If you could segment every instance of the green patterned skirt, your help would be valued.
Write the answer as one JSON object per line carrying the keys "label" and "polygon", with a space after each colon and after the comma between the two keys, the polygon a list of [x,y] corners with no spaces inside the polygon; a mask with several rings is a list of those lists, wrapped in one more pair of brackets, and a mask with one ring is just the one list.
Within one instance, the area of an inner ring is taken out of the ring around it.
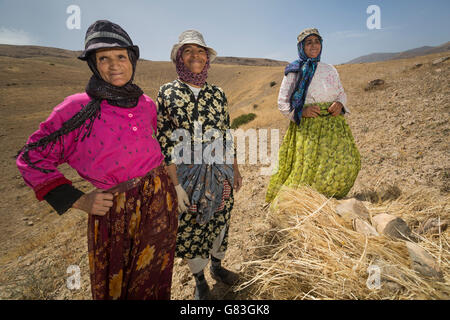
{"label": "green patterned skirt", "polygon": [[342,115],[331,116],[327,110],[331,103],[319,103],[321,110],[321,115],[315,118],[301,118],[300,127],[291,121],[279,151],[279,163],[277,172],[271,177],[266,196],[266,202],[272,202],[282,186],[295,187],[306,185],[310,186],[319,192],[329,197],[341,198],[345,197],[352,187],[360,169],[360,156],[350,129]]}

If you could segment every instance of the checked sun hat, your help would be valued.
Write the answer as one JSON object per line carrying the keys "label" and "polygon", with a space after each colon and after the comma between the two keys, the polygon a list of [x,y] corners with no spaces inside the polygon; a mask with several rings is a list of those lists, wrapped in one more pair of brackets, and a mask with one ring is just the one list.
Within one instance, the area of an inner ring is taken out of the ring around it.
{"label": "checked sun hat", "polygon": [[201,33],[195,30],[188,30],[183,32],[182,32],[179,37],[179,42],[173,46],[171,53],[171,59],[175,64],[176,62],[176,58],[178,50],[185,44],[196,44],[203,47],[207,49],[209,55],[209,59],[211,63],[216,57],[218,53],[213,49],[207,46]]}

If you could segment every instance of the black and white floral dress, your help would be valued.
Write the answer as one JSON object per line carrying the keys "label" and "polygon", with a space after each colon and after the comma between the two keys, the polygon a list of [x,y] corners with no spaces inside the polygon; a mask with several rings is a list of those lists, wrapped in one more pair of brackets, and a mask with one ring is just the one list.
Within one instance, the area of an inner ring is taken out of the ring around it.
{"label": "black and white floral dress", "polygon": [[[194,94],[186,84],[178,79],[161,86],[157,99],[158,110],[157,127],[157,135],[167,166],[176,162],[172,157],[172,152],[177,142],[171,140],[172,132],[177,129],[185,129],[189,132],[191,139],[191,145],[194,145],[194,137],[200,137],[194,128],[195,123],[201,124],[202,134],[211,129],[218,130],[223,134],[224,148],[228,129],[230,129],[230,121],[226,96],[221,88],[207,83],[202,87],[196,99]],[[177,240],[176,257],[191,259],[199,257],[208,259],[213,243],[225,226],[225,235],[219,250],[225,252],[228,241],[228,232],[230,220],[230,214],[234,203],[232,186],[227,181],[224,186],[221,205],[210,220],[205,224],[199,224],[196,220],[196,205],[191,206],[188,211],[183,213],[180,217]]]}

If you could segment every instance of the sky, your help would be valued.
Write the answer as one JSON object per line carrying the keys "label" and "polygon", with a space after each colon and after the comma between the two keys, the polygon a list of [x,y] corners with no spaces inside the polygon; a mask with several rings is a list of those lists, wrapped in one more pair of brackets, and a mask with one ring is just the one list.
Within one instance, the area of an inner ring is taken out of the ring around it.
{"label": "sky", "polygon": [[[423,46],[436,46],[450,41],[450,0],[444,0],[309,0],[207,0],[119,0],[0,0],[0,43],[6,44],[47,46],[72,50],[83,50],[86,29],[96,20],[105,19],[121,25],[140,48],[141,58],[157,61],[169,61],[171,48],[177,41],[180,33],[189,29],[196,29],[203,34],[207,45],[215,49],[219,56],[266,58],[291,62],[298,58],[296,46],[297,36],[304,28],[317,27],[324,40],[321,61],[333,64],[344,63],[363,55],[382,52],[398,52]],[[368,7],[373,5],[379,7],[379,15],[374,11],[367,12]],[[79,15],[74,11],[69,11],[71,5],[79,9]]]}

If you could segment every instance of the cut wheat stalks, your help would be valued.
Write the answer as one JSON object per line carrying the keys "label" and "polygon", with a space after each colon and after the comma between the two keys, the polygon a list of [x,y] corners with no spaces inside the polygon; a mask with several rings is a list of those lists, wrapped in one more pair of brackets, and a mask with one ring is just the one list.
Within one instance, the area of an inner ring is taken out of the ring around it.
{"label": "cut wheat stalks", "polygon": [[[419,245],[439,261],[440,267],[444,275],[444,280],[427,279],[412,269],[407,248],[404,240],[395,240],[382,236],[366,236],[353,230],[351,224],[335,213],[336,200],[327,198],[307,186],[296,189],[284,188],[272,204],[268,219],[275,232],[275,243],[261,247],[255,261],[246,262],[244,272],[249,278],[237,290],[251,287],[255,299],[440,299],[448,299],[450,295],[450,287],[446,277],[449,271],[449,259],[450,255],[448,243],[444,234],[439,234],[438,240],[422,237]],[[379,281],[374,287],[372,275],[368,272],[370,266],[378,268]],[[388,203],[389,208],[401,207],[396,203]],[[410,199],[416,201],[413,195]]]}

